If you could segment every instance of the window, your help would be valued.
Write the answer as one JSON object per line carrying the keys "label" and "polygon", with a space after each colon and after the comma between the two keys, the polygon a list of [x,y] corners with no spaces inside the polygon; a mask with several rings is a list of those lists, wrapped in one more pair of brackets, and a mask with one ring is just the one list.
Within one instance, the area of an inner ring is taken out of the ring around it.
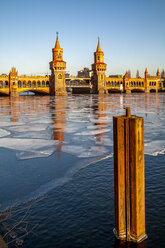
{"label": "window", "polygon": [[42,81],[42,87],[45,87],[45,81]]}
{"label": "window", "polygon": [[28,87],[31,87],[31,81],[28,81]]}
{"label": "window", "polygon": [[21,88],[22,86],[22,85],[21,81],[18,81],[18,88]]}
{"label": "window", "polygon": [[58,77],[58,79],[62,79],[62,74],[59,74]]}
{"label": "window", "polygon": [[3,88],[3,81],[0,81],[0,88]]}
{"label": "window", "polygon": [[23,81],[23,87],[26,87],[26,81]]}
{"label": "window", "polygon": [[9,86],[9,85],[8,81],[5,81],[5,88],[8,88]]}

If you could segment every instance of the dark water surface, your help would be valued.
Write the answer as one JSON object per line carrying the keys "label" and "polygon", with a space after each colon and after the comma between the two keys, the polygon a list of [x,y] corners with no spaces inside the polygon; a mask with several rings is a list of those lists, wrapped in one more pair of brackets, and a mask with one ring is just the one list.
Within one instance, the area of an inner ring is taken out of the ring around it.
{"label": "dark water surface", "polygon": [[[0,210],[17,205],[18,211],[13,213],[14,218],[19,220],[26,214],[25,220],[31,223],[31,228],[35,225],[34,232],[22,238],[23,242],[22,247],[51,248],[96,247],[165,247],[165,241],[165,113],[165,94],[140,94],[124,95],[112,94],[104,97],[93,95],[87,95],[49,98],[49,96],[42,97],[34,96],[23,96],[16,98],[0,97],[0,152],[1,156],[0,169],[1,178],[0,183]],[[113,134],[112,116],[124,114],[123,106],[131,106],[132,113],[144,117],[145,121],[145,151],[146,201],[146,231],[149,237],[145,242],[137,246],[124,245],[116,242],[112,231],[114,227],[114,190],[113,167]],[[27,215],[25,206],[30,206]]]}

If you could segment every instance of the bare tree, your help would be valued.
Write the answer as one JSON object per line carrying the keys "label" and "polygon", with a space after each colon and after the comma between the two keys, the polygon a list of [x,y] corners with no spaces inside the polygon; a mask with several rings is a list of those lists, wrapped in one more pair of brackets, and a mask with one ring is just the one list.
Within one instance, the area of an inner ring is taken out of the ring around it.
{"label": "bare tree", "polygon": [[129,77],[131,78],[131,70],[128,70]]}
{"label": "bare tree", "polygon": [[165,70],[163,69],[161,73],[161,78],[165,79]]}
{"label": "bare tree", "polygon": [[136,78],[139,78],[140,77],[139,70],[137,70],[136,74]]}

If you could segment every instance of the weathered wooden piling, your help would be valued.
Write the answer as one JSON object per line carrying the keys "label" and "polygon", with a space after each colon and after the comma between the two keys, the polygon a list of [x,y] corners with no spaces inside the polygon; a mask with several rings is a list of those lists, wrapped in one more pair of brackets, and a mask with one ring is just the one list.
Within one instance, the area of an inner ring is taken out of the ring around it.
{"label": "weathered wooden piling", "polygon": [[0,248],[8,248],[7,244],[5,243],[1,236],[0,237]]}
{"label": "weathered wooden piling", "polygon": [[114,146],[114,180],[115,202],[115,227],[114,232],[117,238],[121,240],[132,241],[137,243],[147,238],[145,231],[145,196],[144,173],[144,118],[132,115],[130,112],[130,108],[126,108],[126,115],[122,116],[117,116],[113,117],[113,124]]}

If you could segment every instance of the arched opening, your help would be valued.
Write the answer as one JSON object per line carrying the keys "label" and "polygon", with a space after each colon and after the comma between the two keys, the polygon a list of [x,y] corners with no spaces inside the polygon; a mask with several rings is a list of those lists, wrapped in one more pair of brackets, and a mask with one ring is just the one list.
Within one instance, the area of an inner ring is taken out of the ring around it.
{"label": "arched opening", "polygon": [[150,93],[156,93],[156,89],[152,89],[151,88]]}
{"label": "arched opening", "polygon": [[33,87],[36,87],[36,81],[33,81]]}
{"label": "arched opening", "polygon": [[58,77],[58,79],[62,79],[62,74],[59,74]]}
{"label": "arched opening", "polygon": [[45,87],[45,81],[42,81],[42,87]]}
{"label": "arched opening", "polygon": [[41,82],[39,81],[37,81],[37,87],[41,87]]}
{"label": "arched opening", "polygon": [[31,87],[31,81],[28,81],[28,87]]}
{"label": "arched opening", "polygon": [[27,84],[26,86],[26,81],[23,81],[23,87],[26,88]]}
{"label": "arched opening", "polygon": [[139,88],[139,90],[137,87],[136,89],[132,89],[131,92],[132,93],[144,93],[144,90],[143,90]]}
{"label": "arched opening", "polygon": [[18,88],[21,88],[22,86],[22,84],[20,80],[18,82]]}
{"label": "arched opening", "polygon": [[49,87],[49,81],[46,81],[46,86]]}
{"label": "arched opening", "polygon": [[3,81],[0,81],[0,88],[3,88]]}
{"label": "arched opening", "polygon": [[108,93],[110,94],[111,93],[119,93],[123,92],[119,89],[114,89],[116,88],[112,89],[108,89]]}
{"label": "arched opening", "polygon": [[9,82],[7,81],[6,80],[4,85],[6,89],[7,88],[9,87]]}

